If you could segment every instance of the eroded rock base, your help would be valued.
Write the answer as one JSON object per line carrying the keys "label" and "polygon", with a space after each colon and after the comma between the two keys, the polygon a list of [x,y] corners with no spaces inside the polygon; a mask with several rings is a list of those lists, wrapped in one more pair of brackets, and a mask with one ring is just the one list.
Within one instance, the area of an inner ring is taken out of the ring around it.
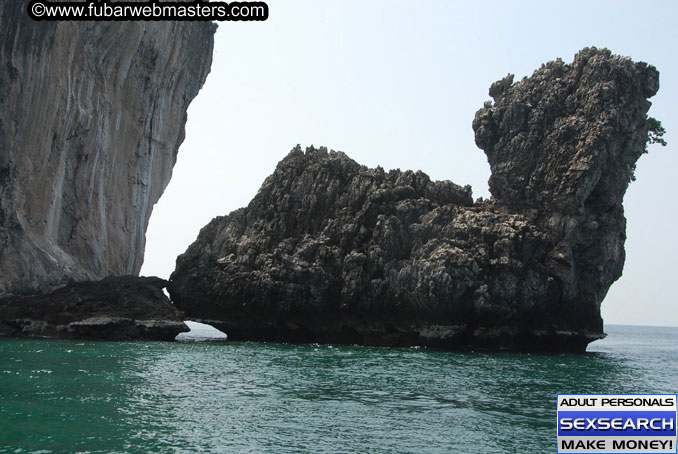
{"label": "eroded rock base", "polygon": [[73,338],[113,340],[131,340],[135,339],[172,341],[179,333],[190,331],[183,321],[183,313],[173,306],[162,290],[168,283],[160,278],[148,277],[121,276],[106,278],[100,281],[82,282],[68,285],[48,294],[19,298],[0,298],[0,335],[22,337]]}
{"label": "eroded rock base", "polygon": [[310,343],[377,346],[388,347],[420,347],[456,351],[502,351],[558,353],[584,353],[589,342],[605,338],[606,334],[599,332],[567,331],[563,330],[536,330],[512,326],[474,327],[467,325],[415,325],[403,323],[380,323],[368,321],[339,321],[329,324],[324,320],[313,320],[307,319],[282,323],[271,321],[266,323],[228,322],[216,320],[195,320],[210,325],[228,334],[229,341],[246,341],[303,344]]}

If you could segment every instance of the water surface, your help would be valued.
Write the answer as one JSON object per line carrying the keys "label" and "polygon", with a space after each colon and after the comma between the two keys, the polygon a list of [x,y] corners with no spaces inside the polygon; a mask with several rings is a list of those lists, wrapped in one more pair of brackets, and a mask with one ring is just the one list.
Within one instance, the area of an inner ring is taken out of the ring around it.
{"label": "water surface", "polygon": [[297,453],[301,452],[390,453],[516,453],[556,452],[555,401],[557,393],[648,393],[675,392],[678,381],[678,328],[607,326],[608,338],[591,345],[587,355],[542,355],[495,353],[452,353],[413,348],[403,349],[316,345],[304,346],[255,343],[139,342],[122,343],[0,339],[0,452],[25,453],[85,452],[90,453]]}

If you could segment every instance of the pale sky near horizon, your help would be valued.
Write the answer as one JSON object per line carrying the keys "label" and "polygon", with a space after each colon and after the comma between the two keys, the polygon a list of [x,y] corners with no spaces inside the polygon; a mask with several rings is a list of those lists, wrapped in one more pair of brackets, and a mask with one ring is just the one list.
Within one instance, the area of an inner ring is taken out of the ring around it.
{"label": "pale sky near horizon", "polygon": [[638,163],[635,182],[631,184],[624,201],[628,223],[624,275],[611,288],[601,307],[605,323],[678,326],[678,307],[671,283],[676,276],[678,251],[675,171],[678,167],[677,116],[670,101],[678,99],[677,29],[678,1],[478,1],[472,2],[392,0],[267,0],[271,13],[267,22],[221,22],[217,33],[212,70],[204,87],[189,109],[185,141],[180,149],[173,177],[150,220],[143,274],[169,277],[177,258],[195,239],[200,229],[212,219],[246,205],[275,166],[296,144],[322,146],[343,151],[362,165],[425,171],[434,179],[472,185],[475,197],[488,197],[489,166],[483,152],[475,146],[471,124],[474,114],[488,98],[489,84],[513,72],[517,80],[534,72],[541,64],[559,57],[569,63],[577,51],[588,46],[607,47],[615,53],[655,65],[660,70],[660,88],[649,114],[659,119],[667,130],[668,147],[651,146]]}

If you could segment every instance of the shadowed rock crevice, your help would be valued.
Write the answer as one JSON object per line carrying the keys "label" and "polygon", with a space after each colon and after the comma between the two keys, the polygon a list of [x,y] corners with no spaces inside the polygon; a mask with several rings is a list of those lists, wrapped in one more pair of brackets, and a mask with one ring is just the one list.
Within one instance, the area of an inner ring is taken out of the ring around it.
{"label": "shadowed rock crevice", "polygon": [[425,345],[444,348],[477,348],[582,352],[590,341],[603,336],[600,305],[610,285],[621,275],[624,261],[625,220],[621,203],[635,164],[647,143],[647,99],[658,90],[658,72],[653,67],[594,48],[581,51],[570,65],[559,60],[544,65],[530,77],[514,83],[512,75],[492,85],[490,93],[494,100],[478,111],[473,122],[477,144],[486,152],[492,172],[490,201],[472,202],[471,189],[446,181],[434,182],[421,172],[375,169],[361,166],[340,152],[298,147],[282,160],[247,207],[211,221],[179,260],[168,286],[173,300],[191,319],[208,321],[234,339],[298,342],[342,342],[381,345]]}

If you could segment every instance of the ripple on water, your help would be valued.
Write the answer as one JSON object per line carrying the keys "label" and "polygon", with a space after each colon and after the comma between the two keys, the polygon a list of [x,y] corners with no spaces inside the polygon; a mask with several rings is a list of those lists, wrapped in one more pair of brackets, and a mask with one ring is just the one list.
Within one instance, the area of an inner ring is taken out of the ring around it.
{"label": "ripple on water", "polygon": [[423,349],[391,349],[348,346],[259,344],[255,343],[129,343],[0,340],[0,452],[146,452],[153,453],[236,452],[475,453],[498,452],[551,452],[555,446],[555,397],[557,393],[634,392],[670,392],[678,380],[678,330],[645,332],[621,327],[608,329],[610,337],[591,346],[595,353],[584,355],[553,355],[445,353]]}

